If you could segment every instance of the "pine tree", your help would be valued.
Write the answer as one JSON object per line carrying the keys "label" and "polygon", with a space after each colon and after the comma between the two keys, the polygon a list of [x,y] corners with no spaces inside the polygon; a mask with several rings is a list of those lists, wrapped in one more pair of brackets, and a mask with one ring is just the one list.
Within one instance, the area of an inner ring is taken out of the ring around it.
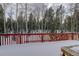
{"label": "pine tree", "polygon": [[47,29],[52,31],[50,32],[54,32],[55,28],[54,27],[54,21],[53,23],[54,19],[54,11],[51,6],[46,12],[44,17],[45,17],[43,20],[46,25],[45,28],[47,28]]}
{"label": "pine tree", "polygon": [[0,33],[4,33],[4,11],[2,7],[2,5],[0,5]]}
{"label": "pine tree", "polygon": [[9,17],[8,19],[7,17],[6,28],[8,30],[6,30],[8,34],[11,30],[12,32],[11,23],[11,17]]}
{"label": "pine tree", "polygon": [[28,27],[28,33],[30,33],[32,31],[33,27],[33,21],[32,23],[33,19],[33,14],[31,12],[29,16]]}
{"label": "pine tree", "polygon": [[18,25],[18,32],[23,33],[23,19],[24,21],[23,16],[23,12],[21,11],[17,19]]}

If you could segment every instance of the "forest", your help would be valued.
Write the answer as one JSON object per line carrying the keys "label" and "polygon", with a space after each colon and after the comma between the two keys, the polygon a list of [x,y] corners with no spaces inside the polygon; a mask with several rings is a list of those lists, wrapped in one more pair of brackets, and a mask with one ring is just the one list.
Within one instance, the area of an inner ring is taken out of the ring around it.
{"label": "forest", "polygon": [[53,4],[47,3],[13,3],[15,4],[11,3],[0,3],[0,33],[55,33],[62,32],[60,33],[65,32],[79,32],[79,4],[77,3],[51,3]]}

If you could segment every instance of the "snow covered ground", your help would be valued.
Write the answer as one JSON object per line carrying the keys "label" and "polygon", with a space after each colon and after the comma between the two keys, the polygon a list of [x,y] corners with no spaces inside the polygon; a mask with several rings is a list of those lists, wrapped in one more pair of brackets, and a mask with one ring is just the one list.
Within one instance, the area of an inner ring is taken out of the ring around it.
{"label": "snow covered ground", "polygon": [[75,40],[66,40],[64,41],[49,42],[45,42],[41,43],[43,42],[34,43],[30,43],[22,44],[14,45],[4,46],[0,46],[0,55],[5,56],[5,55],[8,56],[60,56],[61,54],[61,47],[65,46],[78,45],[79,45],[79,41]]}

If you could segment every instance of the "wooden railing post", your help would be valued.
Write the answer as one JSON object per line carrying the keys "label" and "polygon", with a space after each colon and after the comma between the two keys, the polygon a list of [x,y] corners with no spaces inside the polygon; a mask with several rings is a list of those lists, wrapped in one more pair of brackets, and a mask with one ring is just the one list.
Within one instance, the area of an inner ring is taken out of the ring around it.
{"label": "wooden railing post", "polygon": [[0,47],[1,45],[1,35],[0,37]]}
{"label": "wooden railing post", "polygon": [[43,35],[41,35],[42,43],[44,40],[43,39]]}
{"label": "wooden railing post", "polygon": [[74,34],[72,32],[72,41],[73,39]]}

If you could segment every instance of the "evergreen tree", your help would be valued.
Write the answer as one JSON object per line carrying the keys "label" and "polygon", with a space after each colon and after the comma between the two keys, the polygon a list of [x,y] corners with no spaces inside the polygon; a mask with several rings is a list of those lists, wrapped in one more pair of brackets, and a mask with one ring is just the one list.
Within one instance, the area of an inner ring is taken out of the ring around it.
{"label": "evergreen tree", "polygon": [[24,22],[23,16],[23,12],[21,11],[19,15],[17,20],[18,24],[18,32],[23,33],[23,20]]}
{"label": "evergreen tree", "polygon": [[16,20],[14,20],[12,21],[14,33],[17,33],[17,24]]}
{"label": "evergreen tree", "polygon": [[28,27],[28,33],[30,33],[32,31],[33,27],[33,14],[31,12],[29,16]]}
{"label": "evergreen tree", "polygon": [[54,9],[53,11],[52,7],[50,7],[47,14],[48,14],[47,17],[47,26],[48,30],[51,30],[51,32],[54,32],[55,28],[54,23]]}
{"label": "evergreen tree", "polygon": [[79,32],[79,3],[76,3],[74,9],[74,14],[75,26],[76,27],[75,30],[77,32]]}
{"label": "evergreen tree", "polygon": [[11,17],[9,17],[8,19],[7,17],[6,27],[7,31],[6,29],[7,33],[11,31],[12,31],[11,24]]}
{"label": "evergreen tree", "polygon": [[4,33],[4,11],[2,5],[0,5],[0,33]]}

